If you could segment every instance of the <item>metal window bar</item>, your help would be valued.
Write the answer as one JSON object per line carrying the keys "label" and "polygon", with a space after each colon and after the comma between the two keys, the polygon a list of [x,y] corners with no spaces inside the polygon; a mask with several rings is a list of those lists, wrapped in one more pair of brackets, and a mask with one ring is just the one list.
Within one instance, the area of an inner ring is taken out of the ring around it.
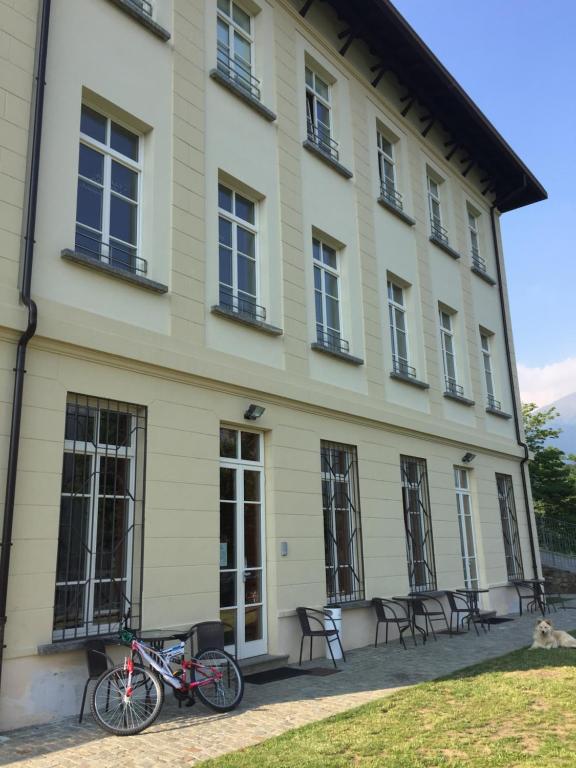
{"label": "metal window bar", "polygon": [[417,373],[415,367],[409,365],[407,360],[403,358],[393,355],[393,368],[394,372],[403,375],[408,376],[411,378],[417,378]]}
{"label": "metal window bar", "polygon": [[458,384],[455,380],[449,377],[445,377],[445,392],[451,394],[462,397],[464,396],[464,390],[463,386]]}
{"label": "metal window bar", "polygon": [[488,407],[494,410],[502,411],[502,406],[501,401],[497,400],[493,395],[488,394],[487,397]]}
{"label": "metal window bar", "polygon": [[308,117],[307,120],[307,132],[309,141],[316,145],[320,151],[339,162],[339,144],[331,137],[329,127],[325,126],[319,122],[315,122]]}
{"label": "metal window bar", "polygon": [[432,236],[439,240],[447,245],[449,244],[448,231],[441,224],[437,219],[431,217],[431,228]]}
{"label": "metal window bar", "polygon": [[487,272],[487,267],[486,262],[482,256],[481,256],[479,251],[477,247],[473,246],[471,247],[472,257],[472,262],[474,267],[479,270],[483,272]]}
{"label": "metal window bar", "polygon": [[265,307],[258,304],[250,297],[236,293],[227,286],[220,285],[219,298],[220,307],[255,321],[266,322],[266,311]]}
{"label": "metal window bar", "polygon": [[251,96],[259,101],[261,100],[260,80],[252,75],[250,65],[239,59],[232,58],[229,53],[229,49],[223,44],[219,42],[217,46],[217,68],[229,79],[244,90]]}
{"label": "metal window bar", "polygon": [[321,473],[323,508],[327,600],[329,604],[346,603],[364,599],[365,595],[359,483],[357,455],[356,447],[322,441],[321,446]]}
{"label": "metal window bar", "polygon": [[391,205],[401,211],[403,210],[403,198],[401,193],[397,191],[392,183],[385,181],[381,181],[381,197]]}
{"label": "metal window bar", "polygon": [[511,476],[496,473],[496,477],[504,544],[507,573],[509,580],[524,578],[524,574],[515,503]]}
{"label": "metal window bar", "polygon": [[76,233],[75,248],[77,252],[94,258],[117,268],[140,275],[147,275],[147,261],[135,255],[135,248],[124,247],[121,243],[113,242],[107,243],[92,235],[83,227],[77,227]]}
{"label": "metal window bar", "polygon": [[140,406],[74,394],[69,396],[66,409],[61,501],[53,623],[53,641],[114,634],[122,625],[139,630],[141,621],[146,429],[146,409]]}
{"label": "metal window bar", "polygon": [[576,555],[576,524],[561,520],[551,519],[545,516],[536,516],[536,521],[540,548],[545,551],[572,556]]}
{"label": "metal window bar", "polygon": [[147,0],[126,0],[130,5],[134,6],[135,9],[152,18],[153,14],[153,7],[152,3]]}
{"label": "metal window bar", "polygon": [[408,571],[410,590],[416,592],[432,590],[437,589],[437,583],[430,502],[429,495],[426,460],[417,458],[401,456],[401,471]]}
{"label": "metal window bar", "polygon": [[317,328],[317,343],[330,350],[343,353],[348,354],[350,349],[350,345],[348,341],[342,338],[338,332],[333,331],[326,329]]}

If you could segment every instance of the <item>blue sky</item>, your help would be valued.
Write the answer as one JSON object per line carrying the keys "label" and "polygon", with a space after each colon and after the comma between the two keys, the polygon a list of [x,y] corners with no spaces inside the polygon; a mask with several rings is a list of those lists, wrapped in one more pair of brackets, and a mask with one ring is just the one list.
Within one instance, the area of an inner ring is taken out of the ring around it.
{"label": "blue sky", "polygon": [[[576,389],[576,67],[574,59],[576,28],[576,0],[484,0],[480,3],[469,0],[393,0],[395,5],[493,123],[548,191],[549,200],[505,214],[501,219],[517,359],[522,369],[545,369],[545,384],[551,384],[560,376],[565,382],[560,396]],[[528,370],[520,378],[531,378]]]}

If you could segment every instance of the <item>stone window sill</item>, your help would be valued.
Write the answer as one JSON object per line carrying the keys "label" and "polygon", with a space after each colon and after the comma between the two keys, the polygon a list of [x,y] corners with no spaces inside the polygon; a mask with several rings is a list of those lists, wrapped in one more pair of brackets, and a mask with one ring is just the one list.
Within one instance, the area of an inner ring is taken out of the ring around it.
{"label": "stone window sill", "polygon": [[472,265],[471,271],[491,286],[495,286],[497,284],[495,280],[484,271]]}
{"label": "stone window sill", "polygon": [[403,382],[424,390],[429,389],[430,385],[427,383],[417,379],[404,374],[398,372],[392,371],[390,374],[390,378]]}
{"label": "stone window sill", "polygon": [[61,256],[64,260],[96,271],[107,276],[125,281],[133,285],[158,294],[164,294],[168,292],[168,286],[162,284],[150,279],[127,271],[98,260],[99,259],[69,249],[65,249],[61,251]]}
{"label": "stone window sill", "polygon": [[237,97],[271,123],[277,119],[276,114],[262,104],[259,100],[252,96],[245,90],[236,84],[233,80],[228,77],[218,69],[212,69],[210,72],[210,77]]}
{"label": "stone window sill", "polygon": [[81,650],[85,650],[86,644],[90,639],[96,639],[103,640],[106,645],[119,645],[118,633],[107,635],[93,635],[85,637],[43,644],[39,645],[37,648],[38,655],[44,656]]}
{"label": "stone window sill", "polygon": [[450,256],[456,260],[461,258],[461,255],[449,245],[437,237],[432,234],[429,238],[430,242],[431,242]]}
{"label": "stone window sill", "polygon": [[325,152],[324,152],[314,143],[307,139],[303,143],[303,147],[313,154],[319,159],[331,167],[342,176],[347,179],[351,179],[353,176],[352,172]]}
{"label": "stone window sill", "polygon": [[380,205],[389,211],[406,224],[413,227],[416,223],[414,219],[407,215],[404,211],[393,205],[384,198],[380,197],[376,200]]}
{"label": "stone window sill", "polygon": [[311,349],[324,354],[331,356],[348,363],[358,366],[364,365],[364,360],[344,352],[338,351],[325,346],[317,342],[311,343]]}
{"label": "stone window sill", "polygon": [[225,307],[218,305],[211,306],[211,313],[228,320],[239,323],[274,336],[279,336],[283,334],[283,330],[277,327],[243,314],[234,311]]}
{"label": "stone window sill", "polygon": [[491,414],[498,417],[509,421],[512,417],[512,415],[508,413],[498,409],[487,407],[486,409],[486,413]]}
{"label": "stone window sill", "polygon": [[124,11],[149,30],[165,42],[169,40],[171,36],[167,30],[157,23],[135,5],[128,0],[108,0],[112,3]]}
{"label": "stone window sill", "polygon": [[453,400],[460,403],[460,404],[465,405],[470,407],[475,405],[475,401],[460,395],[450,392],[444,392],[443,395],[445,398]]}

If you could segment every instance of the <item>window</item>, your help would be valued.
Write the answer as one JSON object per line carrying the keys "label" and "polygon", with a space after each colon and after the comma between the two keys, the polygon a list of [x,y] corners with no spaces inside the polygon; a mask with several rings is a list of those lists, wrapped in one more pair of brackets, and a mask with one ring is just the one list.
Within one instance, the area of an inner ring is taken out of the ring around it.
{"label": "window", "polygon": [[326,81],[306,65],[305,71],[306,87],[306,100],[307,130],[308,140],[313,143],[322,151],[336,160],[339,160],[338,143],[332,138],[331,121],[330,87]]}
{"label": "window", "polygon": [[480,252],[480,243],[478,223],[479,216],[477,216],[468,209],[468,228],[470,240],[471,255],[473,267],[483,272],[486,272],[486,263]]}
{"label": "window", "polygon": [[126,618],[132,628],[139,628],[142,579],[142,560],[144,500],[144,455],[146,435],[146,410],[141,407],[78,395],[68,397],[66,412],[54,614],[54,640],[115,632]]}
{"label": "window", "polygon": [[349,343],[341,337],[340,282],[338,267],[338,259],[336,250],[317,238],[313,238],[313,260],[317,342],[323,346],[338,351],[349,352]]}
{"label": "window", "polygon": [[464,576],[464,584],[467,589],[478,589],[478,582],[477,559],[472,512],[472,505],[469,480],[469,471],[465,469],[454,467],[457,509]]}
{"label": "window", "polygon": [[255,98],[260,100],[260,94],[259,81],[252,75],[253,63],[253,21],[251,16],[247,13],[236,3],[229,0],[217,0],[217,67],[220,71]]}
{"label": "window", "polygon": [[389,280],[387,284],[388,296],[389,321],[390,327],[392,351],[392,359],[394,372],[416,378],[416,370],[409,363],[408,336],[404,295],[404,289],[397,284]]}
{"label": "window", "polygon": [[128,0],[129,4],[135,7],[139,11],[143,13],[151,18],[153,17],[153,4],[147,0]]}
{"label": "window", "polygon": [[321,441],[321,478],[324,524],[324,533],[327,595],[329,603],[338,603],[364,599],[364,580],[357,454],[356,447]]}
{"label": "window", "polygon": [[439,310],[441,343],[446,392],[462,396],[463,394],[463,389],[457,382],[457,376],[456,359],[452,319],[452,315],[441,309]]}
{"label": "window", "polygon": [[379,173],[381,192],[381,196],[391,205],[401,210],[403,209],[402,196],[397,189],[395,158],[395,152],[393,143],[389,140],[378,130],[377,135],[378,155]]}
{"label": "window", "polygon": [[512,482],[512,476],[497,473],[496,477],[504,544],[507,574],[509,580],[524,578],[522,558]]}
{"label": "window", "polygon": [[435,563],[426,461],[423,459],[405,456],[401,456],[401,470],[404,516],[406,536],[408,572],[410,588],[414,591],[425,591],[437,588]]}
{"label": "window", "polygon": [[481,345],[487,395],[487,401],[488,407],[497,410],[501,410],[501,402],[495,398],[495,393],[494,378],[492,368],[490,342],[490,336],[487,334],[481,331],[480,334]]}
{"label": "window", "polygon": [[440,184],[429,175],[427,178],[428,194],[429,210],[431,222],[431,228],[432,236],[442,241],[443,243],[448,244],[448,238],[446,229],[442,225],[441,205],[440,194]]}
{"label": "window", "polygon": [[219,222],[219,302],[221,307],[256,320],[264,321],[266,317],[265,309],[257,304],[258,282],[256,255],[257,249],[256,206],[254,202],[220,183],[218,190]]}
{"label": "window", "polygon": [[147,270],[146,263],[139,255],[139,213],[141,178],[141,149],[139,136],[84,104],[81,111],[78,187],[77,194],[76,231],[75,250],[119,268],[144,275]]}

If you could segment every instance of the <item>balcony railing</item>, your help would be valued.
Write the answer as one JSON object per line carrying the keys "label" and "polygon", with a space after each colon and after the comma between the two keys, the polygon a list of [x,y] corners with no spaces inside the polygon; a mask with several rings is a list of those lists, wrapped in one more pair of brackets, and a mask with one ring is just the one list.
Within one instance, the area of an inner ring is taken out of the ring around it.
{"label": "balcony railing", "polygon": [[397,191],[391,183],[381,182],[381,197],[388,203],[395,208],[401,211],[403,210],[403,201],[401,193]]}
{"label": "balcony railing", "polygon": [[412,378],[416,379],[417,375],[416,369],[412,366],[409,365],[407,360],[403,358],[393,355],[393,369],[395,373]]}
{"label": "balcony railing", "polygon": [[243,90],[250,96],[259,101],[261,100],[260,81],[252,75],[250,66],[239,59],[233,58],[229,55],[229,49],[220,42],[217,47],[217,69],[225,75],[230,80]]}
{"label": "balcony railing", "polygon": [[84,229],[77,229],[75,247],[76,252],[89,256],[103,263],[142,276],[147,275],[147,260],[136,256],[135,250],[114,241],[107,243],[92,235]]}
{"label": "balcony railing", "polygon": [[308,140],[316,146],[322,152],[338,162],[339,160],[339,144],[331,137],[329,128],[320,123],[314,123],[308,118],[307,127]]}
{"label": "balcony railing", "polygon": [[464,397],[464,391],[463,386],[459,385],[455,380],[449,377],[445,377],[445,392],[459,397]]}
{"label": "balcony railing", "polygon": [[476,247],[472,246],[471,250],[472,256],[472,262],[474,267],[480,271],[485,273],[487,271],[487,267],[486,262],[482,256],[480,255],[479,251]]}
{"label": "balcony railing", "polygon": [[487,399],[488,407],[493,410],[501,411],[502,410],[502,406],[501,401],[497,400],[493,395],[488,394]]}
{"label": "balcony railing", "polygon": [[329,350],[345,354],[349,354],[350,348],[349,342],[341,337],[339,333],[334,331],[318,328],[317,329],[317,343],[323,347]]}
{"label": "balcony railing", "polygon": [[432,218],[431,221],[431,228],[432,236],[444,243],[445,245],[449,244],[448,232],[441,224],[439,220]]}
{"label": "balcony railing", "polygon": [[133,7],[140,12],[152,18],[153,14],[153,7],[152,3],[147,0],[125,0]]}
{"label": "balcony railing", "polygon": [[228,288],[221,285],[219,295],[219,303],[220,307],[241,317],[257,322],[266,322],[266,310],[264,306],[257,304],[255,300],[244,295],[239,295]]}

